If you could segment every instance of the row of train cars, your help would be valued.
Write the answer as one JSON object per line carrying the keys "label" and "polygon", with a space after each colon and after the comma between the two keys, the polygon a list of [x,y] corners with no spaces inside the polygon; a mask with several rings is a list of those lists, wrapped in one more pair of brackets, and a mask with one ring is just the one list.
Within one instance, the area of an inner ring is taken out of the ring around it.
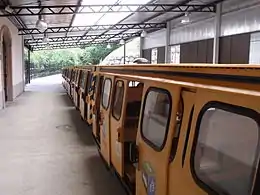
{"label": "row of train cars", "polygon": [[260,95],[260,66],[254,65],[212,65],[208,64],[158,65],[139,65],[105,66],[88,66],[64,68],[62,74],[63,78],[63,85],[82,117],[92,128],[92,134],[98,146],[101,156],[109,169],[114,170],[131,194],[142,195],[204,195],[208,194],[229,195],[260,195],[259,155]]}

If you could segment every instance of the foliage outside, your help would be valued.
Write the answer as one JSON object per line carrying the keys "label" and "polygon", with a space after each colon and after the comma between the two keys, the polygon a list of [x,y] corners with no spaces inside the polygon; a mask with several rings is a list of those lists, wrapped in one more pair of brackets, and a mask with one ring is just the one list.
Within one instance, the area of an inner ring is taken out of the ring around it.
{"label": "foliage outside", "polygon": [[[83,48],[82,49],[78,48],[71,49],[49,50],[38,51],[32,52],[30,58],[31,58],[30,62],[31,76],[32,78],[50,75],[60,73],[60,70],[64,67],[71,66],[92,65],[99,64],[101,60],[105,58],[107,55],[118,47],[117,45],[113,45],[111,48],[107,48],[106,45],[98,45],[100,46],[95,46]],[[25,63],[28,64],[29,62],[28,56],[28,52],[25,50]]]}

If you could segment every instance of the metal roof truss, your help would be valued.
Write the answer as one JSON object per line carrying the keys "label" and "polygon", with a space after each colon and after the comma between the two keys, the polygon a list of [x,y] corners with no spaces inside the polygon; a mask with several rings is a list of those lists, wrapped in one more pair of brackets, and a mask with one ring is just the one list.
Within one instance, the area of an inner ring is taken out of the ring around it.
{"label": "metal roof truss", "polygon": [[[206,5],[192,4],[188,5],[178,4],[144,4],[146,5],[140,4],[112,4],[110,5],[66,5],[44,6],[11,6],[11,10],[12,8],[14,12],[10,13],[6,12],[0,15],[0,17],[15,16],[24,16],[47,15],[53,15],[76,14],[99,13],[115,13],[122,12],[120,13],[129,12],[131,13],[136,12],[151,12],[156,13],[179,12],[216,12],[216,5]],[[1,6],[0,9],[4,10],[6,8],[3,6]],[[78,11],[77,8],[81,8]]]}
{"label": "metal roof truss", "polygon": [[74,32],[84,32],[89,31],[108,30],[127,30],[131,29],[142,30],[159,29],[166,28],[166,23],[146,23],[142,24],[118,24],[112,25],[114,24],[108,25],[98,25],[78,26],[67,26],[61,27],[63,26],[57,27],[49,27],[47,30],[43,31],[40,30],[36,28],[25,28],[19,29],[19,35],[41,34],[48,33],[55,33]]}

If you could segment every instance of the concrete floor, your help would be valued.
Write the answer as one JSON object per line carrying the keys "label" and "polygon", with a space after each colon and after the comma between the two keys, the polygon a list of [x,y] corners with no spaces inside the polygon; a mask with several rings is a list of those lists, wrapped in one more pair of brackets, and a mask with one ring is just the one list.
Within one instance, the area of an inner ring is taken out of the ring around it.
{"label": "concrete floor", "polygon": [[56,75],[39,79],[33,80],[24,93],[13,102],[8,103],[6,110],[0,110],[0,153],[1,157],[0,164],[0,194],[7,195],[104,195],[108,194],[119,195],[124,195],[125,193],[119,182],[105,167],[99,155],[91,136],[91,130],[80,118],[79,112],[76,111],[61,85],[61,75]]}

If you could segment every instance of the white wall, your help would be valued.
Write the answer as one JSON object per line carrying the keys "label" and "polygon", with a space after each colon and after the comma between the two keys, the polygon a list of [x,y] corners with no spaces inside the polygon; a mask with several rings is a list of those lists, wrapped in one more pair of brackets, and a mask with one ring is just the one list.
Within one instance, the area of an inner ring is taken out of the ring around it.
{"label": "white wall", "polygon": [[166,29],[162,29],[162,30],[157,31],[153,33],[148,33],[144,40],[143,47],[143,49],[147,49],[156,47],[160,47],[165,46],[166,42]]}
{"label": "white wall", "polygon": [[[126,64],[130,64],[133,63],[134,59],[140,57],[140,38],[138,37],[126,43]],[[123,46],[120,47],[113,51],[107,56],[105,58],[100,64],[103,65],[108,65],[123,64],[124,50]]]}
{"label": "white wall", "polygon": [[[251,32],[260,31],[260,0],[248,0],[244,1],[240,0],[227,0],[223,5],[223,10],[221,20],[222,20],[221,29],[221,36],[225,36],[244,33]],[[181,18],[177,20],[172,21],[172,25],[173,27],[171,31],[170,44],[173,45],[188,42],[207,39],[214,37],[214,22],[215,20],[214,15],[206,13],[192,13],[190,17],[192,24],[184,25],[180,23]],[[165,46],[166,29],[148,34],[144,41],[144,49]]]}
{"label": "white wall", "polygon": [[[12,41],[12,72],[13,94],[13,98],[17,97],[18,95],[22,93],[24,88],[23,69],[24,62],[23,61],[23,41],[22,36],[18,36],[18,29],[6,18],[0,17],[0,29],[1,29],[3,25],[7,26],[10,32]],[[0,82],[0,94],[3,90],[3,87],[2,64],[0,64],[0,71],[1,75]],[[0,106],[0,110],[2,108],[1,104]],[[0,99],[0,105],[1,103],[1,97]]]}

